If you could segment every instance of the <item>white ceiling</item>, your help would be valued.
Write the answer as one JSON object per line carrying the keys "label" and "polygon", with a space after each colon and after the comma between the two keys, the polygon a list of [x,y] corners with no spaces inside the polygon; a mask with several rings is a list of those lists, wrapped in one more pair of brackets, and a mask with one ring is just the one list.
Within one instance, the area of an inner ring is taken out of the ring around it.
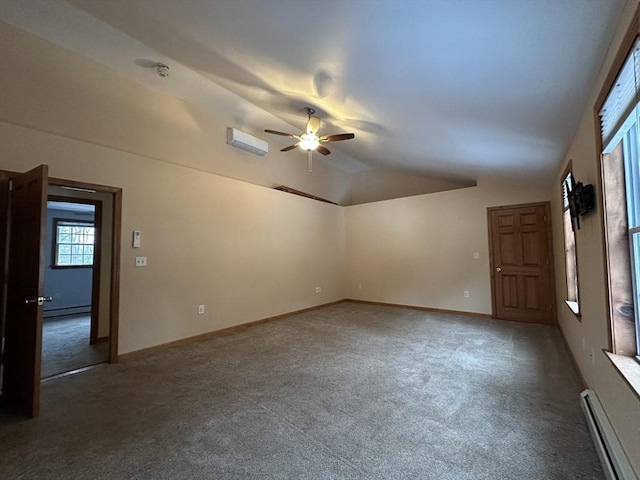
{"label": "white ceiling", "polygon": [[[142,0],[0,0],[0,18],[183,99],[226,114],[239,126],[258,132],[268,128],[296,133],[305,125],[304,106],[316,107],[323,122],[320,134],[355,132],[356,139],[328,145],[334,153],[327,158],[350,172],[373,168],[392,169],[453,180],[472,180],[486,176],[505,176],[549,183],[568,148],[625,5],[625,0]],[[171,67],[171,76],[163,80],[149,67],[161,60]],[[260,135],[278,148],[289,143],[286,138]]]}

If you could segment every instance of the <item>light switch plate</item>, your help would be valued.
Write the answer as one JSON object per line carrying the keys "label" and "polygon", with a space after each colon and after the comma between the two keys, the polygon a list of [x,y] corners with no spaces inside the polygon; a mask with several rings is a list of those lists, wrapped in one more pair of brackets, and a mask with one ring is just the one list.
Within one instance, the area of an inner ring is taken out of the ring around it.
{"label": "light switch plate", "polygon": [[141,246],[141,231],[137,230],[133,230],[133,237],[132,244],[133,248],[140,248]]}

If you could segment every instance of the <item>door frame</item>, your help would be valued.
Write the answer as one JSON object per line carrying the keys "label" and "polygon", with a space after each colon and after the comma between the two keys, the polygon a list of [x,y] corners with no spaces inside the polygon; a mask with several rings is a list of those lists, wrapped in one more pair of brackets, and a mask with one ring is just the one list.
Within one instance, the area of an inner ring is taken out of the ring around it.
{"label": "door frame", "polygon": [[[109,339],[108,363],[118,363],[119,359],[118,350],[119,326],[119,307],[121,240],[122,202],[122,188],[52,177],[48,177],[48,185],[66,188],[70,190],[97,192],[105,193],[111,195],[113,200],[112,237],[111,273],[110,278]],[[19,172],[7,171],[1,171],[11,179],[20,174]],[[1,280],[0,285],[6,284],[5,271],[0,271]],[[4,324],[6,311],[0,310],[1,323]],[[6,249],[11,249],[9,244]]]}
{"label": "door frame", "polygon": [[547,247],[549,262],[550,290],[551,311],[553,324],[557,324],[557,309],[555,279],[555,268],[552,233],[551,216],[551,208],[549,200],[542,202],[538,202],[498,206],[494,207],[487,207],[488,242],[489,249],[490,282],[491,290],[492,318],[498,319],[497,312],[495,270],[496,266],[494,260],[493,241],[492,243],[493,233],[491,217],[492,212],[497,211],[518,208],[543,206],[544,210],[544,214],[547,221],[545,221],[546,225]]}

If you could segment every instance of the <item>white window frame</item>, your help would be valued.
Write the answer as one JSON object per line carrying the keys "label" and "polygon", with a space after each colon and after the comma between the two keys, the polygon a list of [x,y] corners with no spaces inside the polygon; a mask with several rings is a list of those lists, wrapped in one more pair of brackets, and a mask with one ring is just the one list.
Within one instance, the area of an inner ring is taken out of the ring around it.
{"label": "white window frame", "polygon": [[[95,248],[96,230],[94,221],[87,221],[71,219],[55,218],[53,224],[54,224],[53,235],[53,255],[52,268],[82,268],[93,267],[95,260]],[[62,257],[69,257],[69,263],[62,261]],[[71,230],[67,232],[61,231],[63,227]]]}
{"label": "white window frame", "polygon": [[[640,278],[640,246],[634,247],[634,241],[640,233],[640,194],[636,193],[640,188],[640,165],[636,165],[640,160],[639,143],[636,139],[640,133],[640,36],[639,32],[640,18],[640,7],[639,7],[610,73],[596,103],[595,113],[600,120],[600,131],[598,136],[602,153],[601,164],[603,195],[603,207],[606,272],[606,280],[610,287],[608,293],[610,324],[613,354],[632,355],[640,360],[640,294],[639,290]],[[610,250],[609,234],[613,234],[614,238],[621,239],[615,224],[607,228],[607,219],[610,214],[620,220],[623,213],[627,220],[629,251],[628,267],[620,262],[626,256],[614,253],[622,250]],[[625,333],[618,338],[619,332],[623,330],[618,328],[619,314],[611,306],[622,301],[631,301],[633,310],[634,334]],[[621,190],[610,190],[616,183],[608,183],[614,178],[606,179],[605,170],[615,171],[617,167],[619,176],[624,175],[623,193],[615,194]],[[615,198],[623,197],[624,212],[620,208],[620,199],[616,208],[611,210],[607,208],[607,186]],[[619,291],[612,293],[611,283],[618,275],[627,276],[624,287],[615,287]],[[616,255],[616,270],[612,270],[610,255]],[[617,346],[621,337],[625,346],[620,352]],[[622,150],[622,154],[613,154],[615,149]],[[606,163],[614,160],[613,164]]]}

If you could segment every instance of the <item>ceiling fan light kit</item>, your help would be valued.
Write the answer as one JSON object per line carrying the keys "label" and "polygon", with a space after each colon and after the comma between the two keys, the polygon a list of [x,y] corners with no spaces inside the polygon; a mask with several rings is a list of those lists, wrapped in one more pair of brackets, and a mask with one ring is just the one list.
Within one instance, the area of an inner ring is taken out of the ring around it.
{"label": "ceiling fan light kit", "polygon": [[316,149],[320,144],[317,136],[309,133],[305,133],[300,136],[300,141],[298,145],[302,150],[308,151]]}

